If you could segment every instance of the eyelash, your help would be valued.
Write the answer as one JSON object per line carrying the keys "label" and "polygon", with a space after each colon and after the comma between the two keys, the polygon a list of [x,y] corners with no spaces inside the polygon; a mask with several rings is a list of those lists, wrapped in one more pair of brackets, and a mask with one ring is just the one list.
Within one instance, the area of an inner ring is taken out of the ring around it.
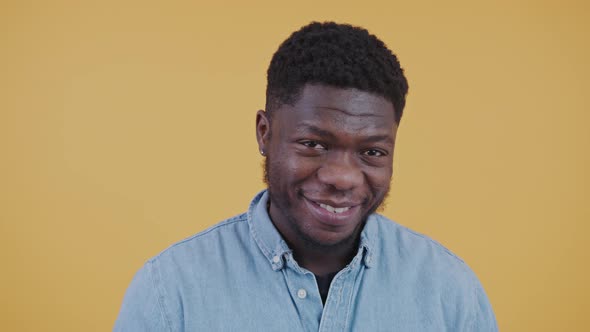
{"label": "eyelash", "polygon": [[[371,149],[364,151],[363,154],[372,157],[382,157],[386,156],[386,153],[377,149]],[[370,155],[367,153],[371,151],[373,151],[381,155],[378,156]]]}
{"label": "eyelash", "polygon": [[[303,141],[299,142],[306,147],[316,150],[327,150],[327,148],[320,143],[316,141],[312,140],[305,140],[307,141]],[[365,151],[362,154],[369,157],[383,157],[387,155],[387,153],[379,149],[369,149]],[[368,154],[371,152],[376,153],[380,155],[374,155]]]}
{"label": "eyelash", "polygon": [[[315,149],[318,150],[320,150],[316,148],[316,146],[320,146],[324,149],[327,149],[323,145],[316,141],[312,140],[309,140],[305,141],[299,142],[303,145],[309,148]],[[312,146],[313,145],[315,146]]]}

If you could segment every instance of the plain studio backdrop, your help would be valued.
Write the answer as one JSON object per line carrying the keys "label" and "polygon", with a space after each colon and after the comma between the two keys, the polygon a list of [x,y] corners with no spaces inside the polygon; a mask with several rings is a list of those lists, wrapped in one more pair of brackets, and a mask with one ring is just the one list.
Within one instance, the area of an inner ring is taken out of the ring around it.
{"label": "plain studio backdrop", "polygon": [[245,211],[253,195],[263,188],[261,162],[255,140],[255,111],[264,107],[265,72],[273,52],[290,33],[311,21],[333,20],[362,26],[378,36],[398,55],[410,81],[410,93],[398,136],[392,190],[384,214],[408,227],[431,236],[465,259],[481,280],[493,305],[502,331],[590,331],[590,225],[590,129],[590,7],[586,1],[351,1],[242,1],[213,3],[196,1],[5,1],[0,2],[0,331],[110,331],[130,280],[143,263],[166,247],[225,218]]}

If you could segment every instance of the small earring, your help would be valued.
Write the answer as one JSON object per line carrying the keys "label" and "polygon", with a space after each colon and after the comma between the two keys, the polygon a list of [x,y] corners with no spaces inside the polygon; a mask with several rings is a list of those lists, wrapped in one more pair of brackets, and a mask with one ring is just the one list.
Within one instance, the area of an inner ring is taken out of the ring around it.
{"label": "small earring", "polygon": [[260,149],[260,154],[263,156],[265,156],[265,154],[264,150]]}

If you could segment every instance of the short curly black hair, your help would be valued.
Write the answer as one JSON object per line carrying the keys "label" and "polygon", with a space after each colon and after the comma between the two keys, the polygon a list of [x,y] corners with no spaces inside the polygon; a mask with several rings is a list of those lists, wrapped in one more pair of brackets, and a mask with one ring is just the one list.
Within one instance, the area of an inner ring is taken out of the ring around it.
{"label": "short curly black hair", "polygon": [[266,109],[270,116],[273,110],[285,104],[293,105],[297,100],[303,87],[307,84],[320,84],[342,88],[354,88],[382,96],[393,104],[396,121],[399,122],[402,116],[408,90],[408,83],[397,58],[383,42],[363,28],[334,22],[312,22],[294,33],[279,46],[270,63],[267,74]]}

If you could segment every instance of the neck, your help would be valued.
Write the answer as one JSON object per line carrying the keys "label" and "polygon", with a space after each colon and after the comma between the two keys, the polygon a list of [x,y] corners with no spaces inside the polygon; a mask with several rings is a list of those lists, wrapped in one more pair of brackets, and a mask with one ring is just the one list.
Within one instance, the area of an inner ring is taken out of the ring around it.
{"label": "neck", "polygon": [[347,265],[348,265],[358,250],[358,241],[356,239],[347,240],[343,243],[332,246],[315,246],[305,242],[301,242],[287,241],[292,249],[295,258],[299,265],[319,276],[340,271]]}

